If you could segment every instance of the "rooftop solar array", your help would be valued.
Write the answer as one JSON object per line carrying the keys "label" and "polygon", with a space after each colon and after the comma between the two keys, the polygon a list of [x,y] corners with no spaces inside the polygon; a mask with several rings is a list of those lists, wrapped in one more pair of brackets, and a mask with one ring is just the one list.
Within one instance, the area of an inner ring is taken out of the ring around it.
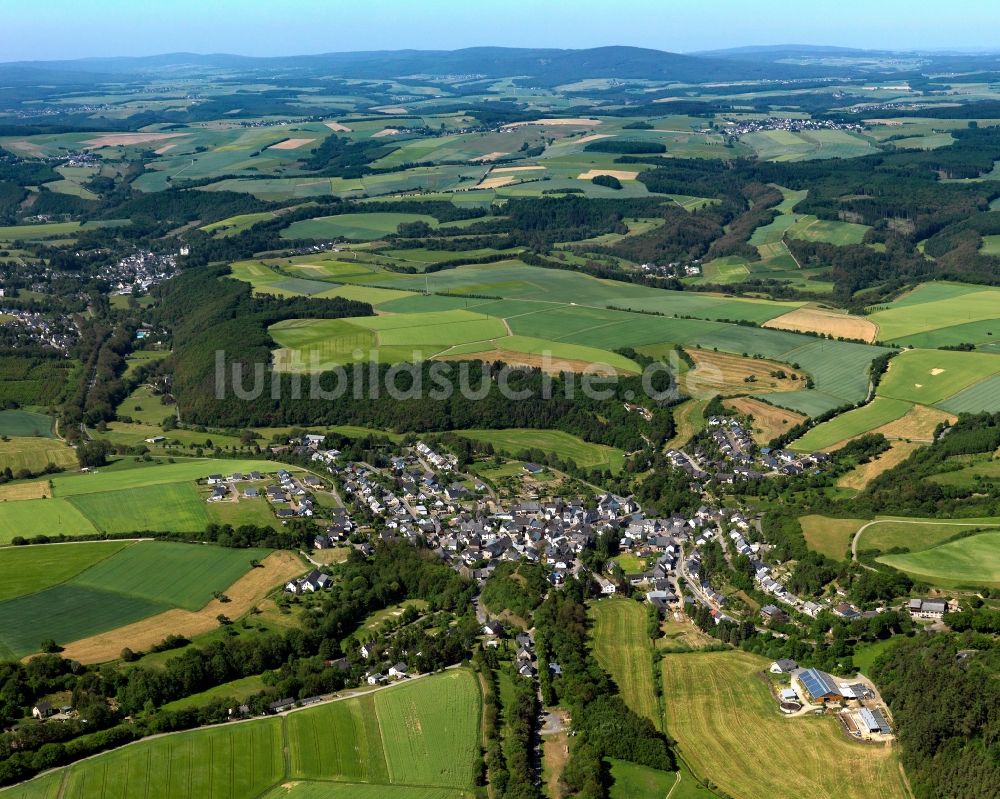
{"label": "rooftop solar array", "polygon": [[810,668],[805,670],[798,675],[800,681],[810,695],[814,698],[830,694],[835,694],[840,696],[841,692],[839,688],[830,676],[814,668]]}

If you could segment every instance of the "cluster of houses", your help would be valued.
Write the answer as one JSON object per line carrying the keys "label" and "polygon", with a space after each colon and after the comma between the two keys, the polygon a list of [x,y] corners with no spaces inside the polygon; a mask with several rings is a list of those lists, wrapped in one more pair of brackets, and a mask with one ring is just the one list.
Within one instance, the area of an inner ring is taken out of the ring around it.
{"label": "cluster of houses", "polygon": [[[52,318],[39,312],[4,306],[0,311],[0,326],[17,329],[19,336],[18,342],[27,345],[40,345],[66,353],[75,345],[78,337],[78,331],[71,317]],[[0,288],[0,298],[4,291]]]}
{"label": "cluster of houses", "polygon": [[[514,656],[514,665],[521,676],[532,678],[536,677],[538,673],[538,663],[534,639],[530,632],[518,632],[512,640],[516,648]],[[500,641],[507,637],[508,631],[504,624],[498,620],[490,620],[483,625],[482,630],[484,637],[484,646],[496,648],[500,645]],[[548,667],[553,675],[561,675],[561,668],[557,663],[549,662]]]}
{"label": "cluster of houses", "polygon": [[276,477],[280,483],[267,486],[265,490],[266,499],[275,507],[275,514],[278,519],[285,520],[298,517],[312,517],[314,513],[314,504],[310,496],[311,492],[323,486],[322,481],[314,475],[307,475],[301,478],[294,476],[286,470],[277,471]]}
{"label": "cluster of houses", "polygon": [[141,250],[102,268],[98,277],[110,285],[112,294],[121,295],[128,295],[144,293],[153,285],[163,282],[177,274],[177,262],[178,254],[159,254],[146,250]]}
{"label": "cluster of houses", "polygon": [[763,119],[752,119],[726,120],[725,124],[724,133],[731,136],[740,136],[752,133],[766,131],[786,131],[796,133],[804,131],[829,130],[837,130],[855,133],[861,133],[866,129],[864,123],[842,122],[831,120],[795,118],[782,118],[770,117]]}

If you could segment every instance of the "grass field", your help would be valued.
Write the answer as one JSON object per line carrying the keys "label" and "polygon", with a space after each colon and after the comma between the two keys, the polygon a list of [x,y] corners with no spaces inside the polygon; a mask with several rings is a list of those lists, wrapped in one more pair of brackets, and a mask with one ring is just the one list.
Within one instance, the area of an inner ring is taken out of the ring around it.
{"label": "grass field", "polygon": [[64,468],[76,467],[77,462],[76,450],[56,439],[40,437],[13,437],[6,440],[0,440],[0,469],[9,468],[16,474],[21,470],[27,470],[34,473],[41,473],[49,464]]}
{"label": "grass field", "polygon": [[633,711],[651,720],[657,727],[661,727],[661,714],[656,698],[652,669],[652,647],[646,629],[646,607],[636,601],[621,599],[605,599],[592,604],[594,653],[601,666],[610,673],[618,687],[625,702]]}
{"label": "grass field", "polygon": [[569,434],[553,430],[507,429],[505,430],[466,430],[454,431],[459,435],[479,441],[491,443],[495,449],[516,456],[524,450],[538,449],[564,460],[572,460],[580,467],[586,469],[596,468],[618,473],[624,464],[624,453],[620,450],[608,446],[590,443]]}
{"label": "grass field", "polygon": [[984,586],[994,588],[1000,587],[1000,531],[980,533],[916,552],[905,554],[881,556],[878,560],[926,582],[942,586]]}
{"label": "grass field", "polygon": [[[721,297],[701,292],[674,292],[595,278],[567,270],[540,269],[512,261],[462,266],[425,275],[387,272],[369,263],[343,261],[338,253],[333,258],[300,256],[292,259],[292,264],[273,262],[283,270],[310,267],[327,280],[412,293],[379,303],[379,318],[284,323],[271,329],[284,348],[277,355],[287,368],[304,370],[315,351],[318,368],[343,362],[357,349],[371,349],[374,334],[380,346],[380,360],[409,360],[415,350],[425,357],[435,346],[438,357],[456,358],[475,354],[496,359],[515,351],[530,355],[551,350],[553,357],[582,364],[596,362],[630,370],[612,350],[626,346],[649,348],[678,344],[737,355],[754,355],[788,364],[796,363],[814,378],[815,390],[783,391],[775,405],[813,415],[864,398],[868,385],[867,368],[885,349],[805,336],[791,332],[742,326],[716,321],[720,319],[744,319],[762,323],[798,308],[801,304]],[[283,281],[267,262],[236,264],[234,274],[253,283],[258,290],[279,291]],[[458,322],[445,338],[434,315],[450,311],[479,315],[447,321]],[[502,337],[485,325],[506,322],[514,336]],[[779,392],[759,391],[768,400]],[[663,314],[633,313],[610,307]],[[317,293],[326,284],[315,279]]]}
{"label": "grass field", "polygon": [[121,551],[127,544],[123,542],[91,542],[66,546],[42,545],[7,548],[0,550],[0,602],[40,591],[68,580],[101,561]]}
{"label": "grass field", "polygon": [[19,410],[5,410],[0,412],[0,435],[5,436],[17,437],[52,436],[53,421],[52,417],[42,414]]}
{"label": "grass field", "polygon": [[240,503],[231,509],[210,509],[192,483],[213,473],[260,471],[268,475],[278,468],[273,461],[192,459],[169,463],[165,461],[135,462],[124,459],[104,468],[85,474],[59,474],[50,478],[52,498],[13,500],[10,489],[40,489],[25,496],[41,497],[49,493],[48,480],[9,486],[6,494],[13,501],[0,501],[0,544],[8,543],[16,536],[32,537],[39,535],[83,535],[97,532],[122,533],[153,531],[197,532],[203,530],[210,520],[264,521],[266,516],[259,505]]}
{"label": "grass field", "polygon": [[1000,527],[1000,518],[939,520],[886,518],[878,519],[863,532],[859,541],[859,549],[878,549],[886,551],[899,547],[908,548],[912,553],[932,548],[967,530],[992,527]]}
{"label": "grass field", "polygon": [[265,690],[265,685],[261,676],[256,675],[231,681],[207,690],[164,705],[163,710],[180,710],[200,706],[213,700],[226,698],[241,701]]}
{"label": "grass field", "polygon": [[669,773],[619,760],[610,760],[610,771],[614,781],[609,794],[611,799],[664,799],[677,780],[675,773]]}
{"label": "grass field", "polygon": [[[904,799],[907,795],[901,783],[897,760],[890,749],[866,746],[849,741],[838,728],[835,719],[810,717],[788,718],[781,716],[765,682],[755,675],[769,664],[765,659],[743,652],[667,654],[662,661],[668,732],[678,741],[682,753],[699,775],[712,781],[728,794],[743,799],[827,799],[834,796],[844,799]],[[788,767],[776,768],[775,763],[785,763]]]}
{"label": "grass field", "polygon": [[860,408],[849,411],[815,427],[791,444],[791,448],[798,451],[811,452],[825,449],[868,432],[902,417],[913,407],[910,402],[882,397],[876,397],[872,402]]}
{"label": "grass field", "polygon": [[[910,350],[893,359],[878,388],[879,396],[928,405],[934,405],[1000,373],[1000,358],[985,353],[932,350]],[[1000,395],[982,398],[982,406],[976,410],[984,411],[1000,409]]]}
{"label": "grass field", "polygon": [[67,499],[57,498],[14,501],[7,501],[0,503],[0,544],[9,544],[17,535],[29,538],[40,535],[86,535],[98,532],[91,522],[73,505]]}
{"label": "grass field", "polygon": [[866,523],[864,520],[835,518],[816,515],[807,515],[799,519],[806,541],[811,549],[836,560],[842,560],[849,556],[851,539],[858,529]]}
{"label": "grass field", "polygon": [[[173,608],[199,609],[208,603],[214,591],[224,591],[250,570],[250,559],[263,559],[266,550],[242,550],[165,542],[138,542],[80,570],[71,578],[40,591],[0,602],[0,649],[20,656],[37,650],[42,640],[50,638],[64,644],[124,626]],[[51,545],[54,551],[45,556],[73,558],[75,545]]]}
{"label": "grass field", "polygon": [[341,238],[360,241],[368,241],[378,239],[395,232],[400,224],[418,222],[422,222],[433,227],[437,227],[437,220],[427,215],[398,213],[360,213],[322,217],[296,222],[281,232],[282,237],[288,239],[322,239],[327,240]]}
{"label": "grass field", "polygon": [[[998,306],[1000,302],[1000,289],[949,282],[925,283],[869,316],[870,320],[879,326],[879,339],[929,348],[966,342],[977,344],[987,341],[989,331],[1000,335],[1000,324],[996,324]],[[976,323],[986,323],[981,327],[972,327]],[[957,340],[951,331],[958,331]]]}

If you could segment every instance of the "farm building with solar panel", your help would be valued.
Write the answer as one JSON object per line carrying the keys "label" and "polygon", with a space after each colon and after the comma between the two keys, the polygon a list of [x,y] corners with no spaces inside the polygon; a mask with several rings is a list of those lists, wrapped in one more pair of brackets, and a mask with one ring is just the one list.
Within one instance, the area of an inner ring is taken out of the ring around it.
{"label": "farm building with solar panel", "polygon": [[823,704],[841,702],[844,697],[838,685],[830,675],[815,668],[809,668],[796,673],[794,677],[808,699],[814,703]]}

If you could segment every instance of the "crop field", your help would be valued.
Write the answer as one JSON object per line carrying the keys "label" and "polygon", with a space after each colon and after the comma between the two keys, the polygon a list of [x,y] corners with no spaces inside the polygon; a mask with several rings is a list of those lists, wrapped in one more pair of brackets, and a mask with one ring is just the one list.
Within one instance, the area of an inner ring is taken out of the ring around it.
{"label": "crop field", "polygon": [[[708,399],[718,394],[723,396],[746,393],[750,390],[774,392],[795,391],[805,384],[805,376],[786,365],[766,360],[746,358],[730,354],[691,348],[686,351],[697,365],[680,376],[679,380],[684,392],[695,398]],[[776,376],[783,371],[786,377]]]}
{"label": "crop field", "polygon": [[1000,409],[1000,375],[995,375],[951,396],[938,404],[942,409],[954,413],[975,413],[985,411],[995,412]]}
{"label": "crop field", "polygon": [[74,581],[78,584],[193,610],[201,609],[212,597],[213,592],[226,589],[249,570],[251,559],[264,560],[269,550],[259,549],[232,549],[205,545],[144,541],[134,544],[115,556],[105,560],[84,572]]}
{"label": "crop field", "polygon": [[463,430],[455,431],[458,435],[492,444],[494,448],[514,456],[526,450],[537,449],[556,456],[561,459],[574,461],[579,467],[586,469],[607,469],[616,474],[622,469],[625,454],[620,450],[608,446],[587,442],[575,436],[556,430],[505,429],[507,430]]}
{"label": "crop field", "polygon": [[934,282],[924,284],[870,315],[869,319],[879,326],[878,339],[927,348],[964,343],[983,344],[991,338],[990,332],[1000,335],[1000,324],[996,324],[997,310],[1000,305],[1000,289],[948,282]]}
{"label": "crop field", "polygon": [[282,232],[282,237],[289,239],[302,239],[306,238],[325,239],[342,238],[365,241],[374,240],[395,232],[399,225],[404,223],[423,222],[433,227],[437,227],[437,220],[430,216],[414,214],[392,213],[361,213],[322,217],[296,222]]}
{"label": "crop field", "polygon": [[636,713],[649,719],[659,728],[661,724],[661,713],[656,698],[652,669],[652,651],[646,627],[646,606],[635,601],[623,599],[606,599],[592,603],[594,653],[601,666],[609,672],[617,685],[626,704]]}
{"label": "crop field", "polygon": [[53,421],[52,417],[42,414],[19,410],[5,410],[0,412],[0,435],[15,437],[33,437],[37,436],[46,437],[52,436]]}
{"label": "crop field", "polygon": [[66,569],[77,569],[75,576],[37,592],[0,602],[0,646],[17,655],[37,651],[41,641],[50,638],[64,644],[120,627],[176,607],[197,610],[210,601],[213,592],[227,589],[250,570],[250,559],[265,557],[266,550],[236,550],[217,547],[161,542],[139,542],[78,570],[73,551],[78,545],[49,545],[56,551],[45,555],[72,559]]}
{"label": "crop field", "polygon": [[[283,772],[281,719],[267,719],[248,723],[188,732],[139,742],[82,762],[55,773],[64,777],[59,796],[69,799],[130,799],[137,796],[155,796],[161,799],[183,799],[213,796],[248,797],[257,796],[280,780]],[[34,799],[47,795],[34,787],[41,781],[35,780],[21,787],[0,793],[2,799]]]}
{"label": "crop field", "polygon": [[21,470],[26,470],[40,474],[49,464],[64,468],[76,467],[77,459],[75,450],[67,445],[54,439],[38,437],[39,438],[11,438],[0,442],[0,469],[9,468],[16,474]]}
{"label": "crop field", "polygon": [[980,533],[917,552],[882,556],[878,560],[921,580],[940,586],[984,586],[992,588],[1000,587],[1000,531]]}
{"label": "crop field", "polygon": [[333,782],[298,781],[282,785],[263,795],[262,799],[475,799],[475,791],[423,786],[395,785],[373,785]]}
{"label": "crop field", "polygon": [[[124,464],[127,468],[108,468],[96,470],[88,474],[74,475],[55,475],[52,480],[56,496],[72,496],[181,482],[189,482],[204,478],[213,473],[224,473],[259,471],[263,474],[273,474],[280,466],[273,461],[246,459],[193,459],[179,459],[174,463],[155,461],[149,464]],[[284,467],[293,472],[295,467]]]}
{"label": "crop field", "polygon": [[864,434],[900,418],[907,414],[913,406],[909,402],[881,397],[876,397],[871,403],[840,415],[829,421],[814,427],[790,446],[796,450],[810,452],[832,448],[848,440]]}
{"label": "crop field", "polygon": [[788,330],[828,334],[836,338],[845,338],[861,340],[870,343],[877,338],[878,328],[873,322],[863,317],[811,308],[800,308],[765,322],[764,327]]}
{"label": "crop field", "polygon": [[121,551],[127,544],[123,542],[89,542],[66,546],[44,545],[13,547],[0,550],[0,602],[39,591],[70,579],[99,562]]}
{"label": "crop field", "polygon": [[[908,795],[901,783],[897,760],[891,749],[867,746],[847,740],[834,719],[811,717],[788,718],[781,716],[765,682],[755,675],[769,664],[765,659],[743,652],[667,654],[662,660],[667,729],[697,773],[723,789],[727,794],[747,799],[826,799],[832,795],[846,799],[903,799]],[[775,768],[775,763],[794,763],[794,768]]]}
{"label": "crop field", "polygon": [[[788,303],[721,297],[705,293],[668,291],[591,277],[577,272],[537,268],[513,261],[462,266],[425,275],[387,272],[370,263],[342,261],[339,253],[335,258],[299,256],[279,265],[282,270],[306,270],[326,280],[412,293],[379,302],[379,311],[394,316],[345,320],[299,320],[274,326],[271,331],[282,348],[276,358],[285,370],[327,369],[350,358],[356,349],[371,350],[373,332],[378,336],[380,361],[410,360],[414,354],[453,358],[472,355],[512,360],[508,354],[538,355],[547,350],[556,358],[580,362],[573,369],[596,361],[627,372],[636,368],[610,351],[627,345],[639,348],[670,344],[697,345],[706,350],[717,348],[724,353],[754,355],[788,364],[796,363],[814,379],[815,389],[777,392],[748,389],[781,407],[811,416],[864,398],[868,384],[868,365],[884,348],[808,337],[791,332],[733,325],[715,319],[743,319],[763,323],[801,307],[803,303]],[[258,291],[280,292],[284,278],[272,269],[272,263],[245,263],[234,266],[234,276],[252,282]],[[444,337],[431,314],[459,310],[487,318],[467,317]],[[515,336],[502,338],[497,326],[503,320]],[[418,293],[423,291],[478,295],[467,298]],[[500,300],[480,299],[483,295],[504,297]],[[414,321],[408,316],[421,316],[413,333]],[[647,312],[638,314],[610,307]],[[317,293],[324,284],[315,279]]]}
{"label": "crop field", "polygon": [[870,142],[863,138],[844,131],[834,130],[822,130],[795,132],[779,130],[750,133],[741,137],[741,141],[751,146],[761,160],[783,161],[798,161],[825,158],[853,158],[879,152]]}
{"label": "crop field", "polygon": [[143,651],[162,641],[169,634],[183,635],[190,638],[217,631],[220,625],[218,615],[224,614],[233,619],[241,617],[259,604],[271,590],[302,574],[306,569],[306,564],[298,555],[289,551],[279,550],[268,555],[257,568],[250,569],[233,584],[225,588],[225,597],[229,600],[214,599],[197,611],[172,608],[120,626],[97,632],[73,641],[65,647],[64,656],[87,664],[108,662],[117,658],[123,646],[128,646],[137,651]]}
{"label": "crop field", "polygon": [[800,516],[799,521],[808,546],[813,550],[835,560],[843,560],[849,551],[852,537],[866,522],[858,519],[845,519],[828,517],[817,515]]}
{"label": "crop field", "polygon": [[98,530],[111,534],[138,532],[203,532],[209,521],[206,503],[192,483],[169,483],[122,490],[80,494],[68,499]]}
{"label": "crop field", "polygon": [[10,501],[0,502],[0,544],[8,544],[17,536],[28,538],[40,535],[86,535],[98,532],[91,522],[73,505],[67,499],[58,498]]}
{"label": "crop field", "polygon": [[361,783],[423,785],[441,788],[472,789],[479,748],[479,691],[472,674],[464,670],[451,671],[367,695],[292,714],[288,720],[291,777]]}
{"label": "crop field", "polygon": [[[1000,358],[984,353],[931,350],[912,350],[903,353],[892,361],[878,388],[878,395],[928,405],[940,403],[1000,373]],[[986,411],[1000,409],[1000,395],[981,397],[981,405],[976,411]]]}

